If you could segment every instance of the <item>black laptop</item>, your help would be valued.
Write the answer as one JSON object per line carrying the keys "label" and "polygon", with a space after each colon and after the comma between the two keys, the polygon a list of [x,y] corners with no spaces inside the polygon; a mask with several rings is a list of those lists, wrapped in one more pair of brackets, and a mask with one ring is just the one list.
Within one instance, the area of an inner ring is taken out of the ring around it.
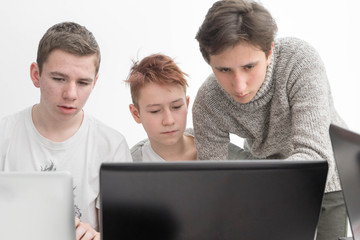
{"label": "black laptop", "polygon": [[100,175],[101,211],[101,228],[102,240],[124,239],[129,240],[236,240],[242,239],[249,240],[314,240],[327,176],[328,166],[326,161],[247,160],[245,161],[197,161],[191,162],[137,163],[105,163],[101,166]]}
{"label": "black laptop", "polygon": [[336,164],[338,170],[343,194],[353,238],[343,238],[346,239],[351,239],[360,240],[360,135],[347,129],[345,129],[336,125],[331,125],[329,130]]}

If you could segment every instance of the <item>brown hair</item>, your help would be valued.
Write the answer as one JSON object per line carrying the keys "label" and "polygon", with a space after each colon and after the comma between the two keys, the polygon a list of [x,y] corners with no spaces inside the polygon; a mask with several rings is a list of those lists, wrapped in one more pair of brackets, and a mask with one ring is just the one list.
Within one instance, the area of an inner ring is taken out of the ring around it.
{"label": "brown hair", "polygon": [[268,56],[277,31],[277,25],[269,12],[261,5],[253,1],[239,0],[219,0],[221,1],[215,2],[208,12],[203,23],[197,33],[196,38],[199,42],[200,50],[207,63],[210,63],[210,55],[219,54],[228,47],[232,47],[243,41],[260,48]]}
{"label": "brown hair", "polygon": [[52,51],[59,49],[72,54],[79,56],[86,56],[96,54],[97,58],[95,64],[97,74],[99,70],[101,57],[100,53],[100,49],[93,34],[85,28],[85,27],[73,22],[62,22],[64,23],[59,23],[49,28],[42,38],[39,43],[37,55],[37,63],[39,67],[39,73],[41,74],[43,65],[46,61]]}
{"label": "brown hair", "polygon": [[131,92],[132,100],[133,104],[138,108],[138,101],[140,90],[142,87],[149,83],[153,83],[161,85],[174,85],[178,84],[182,86],[185,92],[188,85],[185,76],[189,76],[186,73],[182,72],[173,60],[169,57],[165,55],[161,54],[153,54],[143,59],[139,62],[134,62],[129,74],[128,78],[125,82],[129,83]]}

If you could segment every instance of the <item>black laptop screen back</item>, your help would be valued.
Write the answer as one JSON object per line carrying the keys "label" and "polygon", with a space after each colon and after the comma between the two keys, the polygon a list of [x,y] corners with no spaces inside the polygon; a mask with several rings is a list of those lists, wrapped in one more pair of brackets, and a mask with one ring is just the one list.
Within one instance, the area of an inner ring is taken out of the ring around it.
{"label": "black laptop screen back", "polygon": [[234,161],[230,162],[152,163],[104,164],[101,169],[101,194],[102,228],[103,240],[121,239],[134,240],[150,239],[173,240],[187,240],[192,239],[203,240],[274,239],[278,240],[285,239],[314,239],[327,173],[327,163],[323,161],[316,162],[310,161],[301,163],[280,161]]}
{"label": "black laptop screen back", "polygon": [[340,178],[340,181],[348,214],[353,235],[355,240],[360,240],[360,135],[332,124],[330,130],[330,134],[335,158]]}

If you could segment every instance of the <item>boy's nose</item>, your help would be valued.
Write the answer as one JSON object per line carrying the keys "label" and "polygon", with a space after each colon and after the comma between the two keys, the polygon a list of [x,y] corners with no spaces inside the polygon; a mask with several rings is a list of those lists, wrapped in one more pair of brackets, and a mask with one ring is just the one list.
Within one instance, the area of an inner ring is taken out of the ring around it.
{"label": "boy's nose", "polygon": [[165,125],[173,125],[175,121],[170,110],[165,110],[164,113],[162,124]]}
{"label": "boy's nose", "polygon": [[77,88],[75,83],[68,83],[65,88],[63,93],[63,97],[66,99],[71,100],[76,100],[77,98]]}
{"label": "boy's nose", "polygon": [[246,91],[247,86],[245,78],[239,73],[235,73],[233,81],[233,88],[235,92],[241,94],[239,95],[243,95]]}

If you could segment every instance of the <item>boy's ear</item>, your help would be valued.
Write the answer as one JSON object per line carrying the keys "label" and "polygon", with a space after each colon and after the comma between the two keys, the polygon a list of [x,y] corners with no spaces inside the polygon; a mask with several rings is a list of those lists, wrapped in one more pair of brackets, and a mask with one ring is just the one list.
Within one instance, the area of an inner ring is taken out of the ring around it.
{"label": "boy's ear", "polygon": [[267,66],[269,66],[271,62],[274,45],[274,43],[272,43],[271,48],[267,57],[266,64],[267,62]]}
{"label": "boy's ear", "polygon": [[33,83],[35,87],[40,88],[40,75],[39,68],[37,63],[33,62],[30,67],[30,75]]}
{"label": "boy's ear", "polygon": [[93,87],[94,90],[95,85],[96,85],[99,75],[98,73],[95,77]]}
{"label": "boy's ear", "polygon": [[129,107],[129,109],[134,119],[137,123],[141,123],[139,112],[137,108],[136,108],[134,104],[130,104]]}
{"label": "boy's ear", "polygon": [[189,106],[189,101],[190,97],[188,96],[186,96],[186,101],[187,109]]}

